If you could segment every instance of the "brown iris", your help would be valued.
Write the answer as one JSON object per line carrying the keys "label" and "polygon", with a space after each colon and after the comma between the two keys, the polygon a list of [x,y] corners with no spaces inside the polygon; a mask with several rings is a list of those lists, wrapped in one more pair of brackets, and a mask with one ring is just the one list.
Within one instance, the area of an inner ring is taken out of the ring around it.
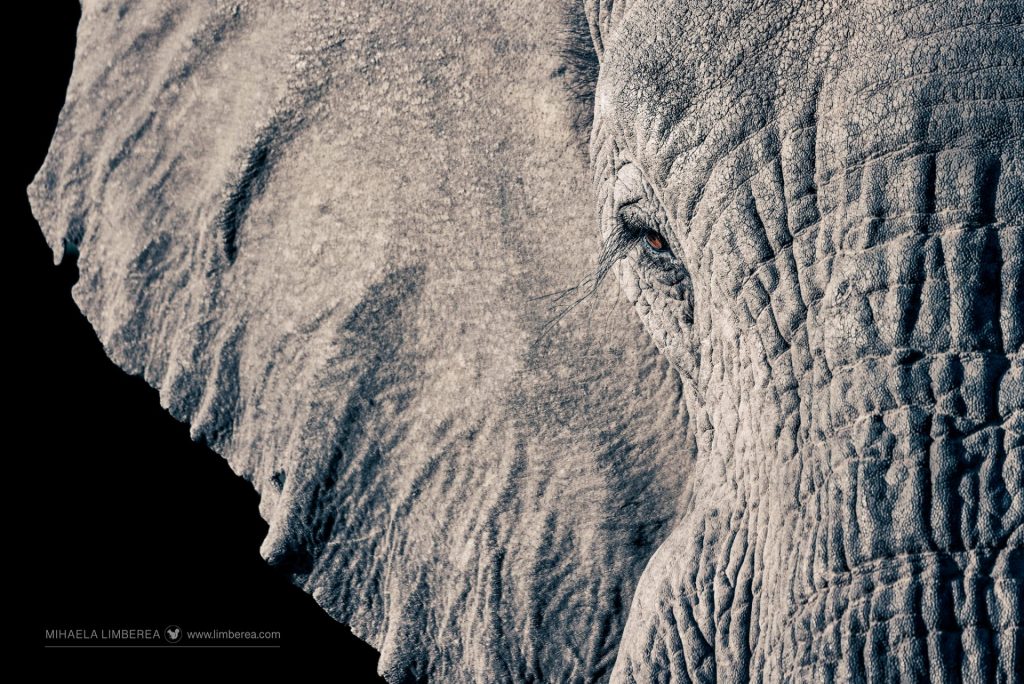
{"label": "brown iris", "polygon": [[648,245],[655,251],[664,251],[668,248],[666,239],[659,233],[655,231],[649,230],[645,234],[645,239]]}

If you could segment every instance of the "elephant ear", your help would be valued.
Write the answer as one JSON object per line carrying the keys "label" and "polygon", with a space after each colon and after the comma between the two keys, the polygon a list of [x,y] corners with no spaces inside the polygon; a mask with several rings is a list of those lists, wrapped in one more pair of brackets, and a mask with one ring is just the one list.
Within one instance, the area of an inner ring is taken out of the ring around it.
{"label": "elephant ear", "polygon": [[563,11],[544,2],[432,2],[426,3],[225,3],[85,3],[69,94],[48,157],[29,191],[34,210],[57,257],[76,253],[80,276],[73,295],[114,362],[159,389],[162,404],[257,488],[270,530],[261,550],[267,561],[283,568],[333,616],[381,651],[380,670],[390,681],[591,681],[609,674],[636,580],[677,517],[693,443],[675,427],[684,424],[678,381],[612,286],[601,286],[581,305],[559,319],[556,296],[588,273],[600,248],[591,218],[589,172],[576,144],[563,41]]}

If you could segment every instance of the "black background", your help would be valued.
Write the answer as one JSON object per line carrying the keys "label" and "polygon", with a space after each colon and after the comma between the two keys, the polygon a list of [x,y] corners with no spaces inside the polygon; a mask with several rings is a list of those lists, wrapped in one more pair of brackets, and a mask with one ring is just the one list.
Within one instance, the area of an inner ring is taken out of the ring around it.
{"label": "black background", "polygon": [[13,207],[14,243],[5,249],[6,307],[14,313],[4,333],[11,346],[4,386],[8,440],[5,460],[13,466],[6,479],[8,518],[5,566],[19,578],[11,585],[32,608],[22,634],[48,659],[82,657],[85,651],[45,648],[44,629],[157,627],[179,625],[186,629],[280,630],[280,649],[258,651],[285,656],[316,651],[341,681],[384,681],[375,676],[377,653],[327,616],[311,598],[262,561],[258,550],[267,528],[257,512],[257,495],[248,483],[234,476],[220,456],[190,441],[188,430],[160,408],[156,391],[137,378],[129,377],[107,360],[88,322],[80,315],[69,294],[78,272],[68,258],[58,267],[30,211],[24,190],[43,161],[70,76],[79,10],[77,1],[29,2],[19,21],[11,21],[15,44],[13,99],[6,104],[16,118],[11,134],[15,159],[8,167],[8,207]]}

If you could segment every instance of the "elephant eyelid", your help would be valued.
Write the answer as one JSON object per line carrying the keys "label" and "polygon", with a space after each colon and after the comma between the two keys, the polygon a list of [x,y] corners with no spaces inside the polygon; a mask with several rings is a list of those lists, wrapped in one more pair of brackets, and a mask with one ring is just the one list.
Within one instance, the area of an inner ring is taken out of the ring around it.
{"label": "elephant eyelid", "polygon": [[631,246],[644,237],[651,228],[651,222],[644,212],[637,207],[638,202],[632,202],[619,208],[617,213],[616,224],[617,233],[621,235],[624,240],[628,241]]}

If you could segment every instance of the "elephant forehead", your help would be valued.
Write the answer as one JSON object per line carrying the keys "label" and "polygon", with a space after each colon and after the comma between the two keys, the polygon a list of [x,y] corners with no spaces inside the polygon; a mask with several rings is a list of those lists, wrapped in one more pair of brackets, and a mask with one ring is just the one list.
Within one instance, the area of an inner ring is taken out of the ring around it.
{"label": "elephant forehead", "polygon": [[694,54],[693,35],[683,29],[688,19],[681,6],[672,6],[662,9],[668,16],[657,22],[649,21],[654,10],[644,7],[645,3],[634,4],[613,32],[606,53],[597,89],[596,108],[602,122],[609,122],[625,144],[631,147],[636,136],[645,134],[650,122],[658,118],[677,120],[692,102],[700,84],[699,64],[683,56]]}
{"label": "elephant forehead", "polygon": [[798,93],[808,90],[798,83],[813,78],[807,62],[815,52],[809,28],[821,21],[790,2],[772,3],[767,7],[738,2],[720,3],[660,3],[643,0],[631,4],[611,29],[596,95],[596,111],[605,135],[614,135],[636,161],[641,162],[653,183],[664,179],[675,161],[714,137],[734,138],[743,133],[736,128],[768,117],[786,92]]}

